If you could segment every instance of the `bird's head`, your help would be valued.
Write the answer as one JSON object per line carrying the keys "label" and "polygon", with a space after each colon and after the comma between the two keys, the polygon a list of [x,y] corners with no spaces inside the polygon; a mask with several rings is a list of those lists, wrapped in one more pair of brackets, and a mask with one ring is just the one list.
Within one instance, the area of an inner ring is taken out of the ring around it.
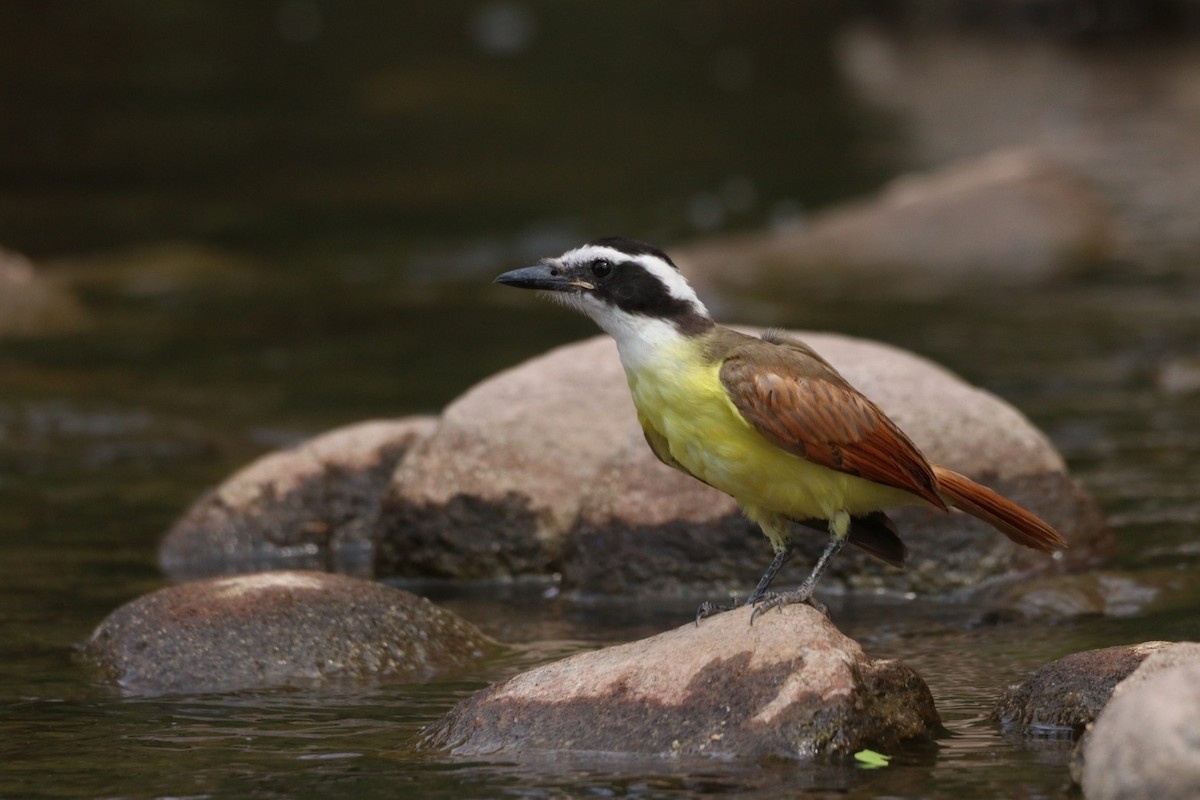
{"label": "bird's head", "polygon": [[712,319],[692,288],[667,255],[656,247],[631,239],[614,237],[597,240],[553,258],[544,259],[537,265],[506,272],[495,279],[497,283],[522,288],[540,290],[553,299],[587,314],[602,328],[617,338],[662,324],[670,325],[683,335],[694,335],[712,328]]}

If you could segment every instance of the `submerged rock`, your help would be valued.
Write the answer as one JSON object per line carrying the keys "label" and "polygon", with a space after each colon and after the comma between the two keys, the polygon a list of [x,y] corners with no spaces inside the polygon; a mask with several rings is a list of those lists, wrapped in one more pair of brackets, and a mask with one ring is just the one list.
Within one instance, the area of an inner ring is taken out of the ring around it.
{"label": "submerged rock", "polygon": [[1148,642],[1140,644],[1119,646],[1075,653],[1047,664],[1022,683],[1011,687],[1002,695],[991,716],[1004,725],[1031,731],[1051,732],[1061,731],[1079,734],[1093,721],[1109,701],[1116,686],[1138,668],[1149,655],[1171,644],[1167,642]]}
{"label": "submerged rock", "polygon": [[374,557],[373,524],[381,497],[396,466],[414,444],[430,434],[437,424],[432,417],[412,417],[393,421],[370,421],[337,429],[296,446],[261,457],[200,498],[171,528],[160,545],[159,560],[164,571],[176,579],[274,569],[320,569],[366,576],[372,574]]}
{"label": "submerged rock", "polygon": [[701,242],[679,254],[679,262],[702,283],[719,284],[725,291],[752,290],[759,284],[785,294],[793,290],[800,296],[849,290],[862,294],[911,297],[937,297],[980,286],[1018,287],[1042,285],[1085,264],[1110,256],[1113,249],[1112,222],[1106,210],[1086,184],[1066,169],[1024,150],[1009,150],[958,162],[927,173],[905,176],[886,187],[877,196],[817,213],[807,224]]}
{"label": "submerged rock", "polygon": [[841,634],[821,613],[808,606],[790,606],[763,615],[751,625],[749,608],[741,608],[640,641],[581,654],[516,675],[463,701],[425,735],[426,744],[468,757],[531,754],[550,751],[594,751],[666,755],[769,756],[797,758],[849,755],[863,748],[885,749],[905,740],[932,738],[941,726],[929,689],[915,672],[898,661],[870,661],[856,643]]}
{"label": "submerged rock", "polygon": [[1190,800],[1200,795],[1200,644],[1188,642],[1167,645],[1149,655],[1130,676],[1121,682],[1077,749],[1077,757],[1072,766],[1072,776],[1080,783],[1088,800],[1124,800],[1128,798],[1153,798],[1157,800]]}
{"label": "submerged rock", "polygon": [[1200,598],[1200,589],[1191,578],[1173,565],[1164,568],[1139,570],[1133,573],[1099,570],[1067,574],[1060,573],[1037,576],[1023,582],[988,588],[980,597],[989,605],[988,618],[1052,621],[1072,617],[1099,615],[1114,617],[1130,617],[1152,613],[1164,613],[1194,608]]}
{"label": "submerged rock", "polygon": [[[725,495],[659,464],[643,441],[615,348],[606,336],[556,350],[487,380],[448,407],[436,432],[413,449],[397,471],[380,511],[380,573],[474,578],[560,571],[567,588],[588,592],[620,593],[650,588],[668,593],[752,586],[771,557],[768,543]],[[1086,564],[1111,547],[1111,537],[1094,502],[1067,475],[1063,462],[1045,436],[1009,405],[922,358],[887,345],[829,334],[801,333],[803,337],[889,413],[934,460],[984,482],[1056,524],[1073,545],[1057,564]],[[847,549],[834,563],[831,577],[860,588],[883,587],[934,594],[973,586],[987,577],[1048,568],[1057,561],[1013,544],[986,525],[962,514],[903,508],[893,515],[911,550],[910,568],[901,572]],[[825,537],[817,532],[801,538],[797,564],[816,557]]]}
{"label": "submerged rock", "polygon": [[1159,366],[1155,377],[1158,388],[1166,394],[1180,396],[1200,393],[1200,356],[1179,356],[1167,360]]}
{"label": "submerged rock", "polygon": [[499,645],[456,615],[403,590],[360,579],[317,572],[283,571],[197,581],[166,588],[133,600],[106,617],[82,648],[82,656],[126,692],[134,694],[217,692],[253,688],[320,685],[332,681],[422,681],[457,673],[499,650]]}
{"label": "submerged rock", "polygon": [[22,255],[0,248],[0,337],[13,336],[38,336],[75,329],[83,323],[85,314],[75,295],[56,283],[49,281],[36,270],[32,262]]}
{"label": "submerged rock", "polygon": [[251,294],[258,286],[262,265],[245,254],[198,242],[183,240],[168,240],[141,244],[82,256],[77,255],[57,261],[54,265],[74,287],[90,293],[99,292],[147,300],[166,301],[197,293],[212,294]]}

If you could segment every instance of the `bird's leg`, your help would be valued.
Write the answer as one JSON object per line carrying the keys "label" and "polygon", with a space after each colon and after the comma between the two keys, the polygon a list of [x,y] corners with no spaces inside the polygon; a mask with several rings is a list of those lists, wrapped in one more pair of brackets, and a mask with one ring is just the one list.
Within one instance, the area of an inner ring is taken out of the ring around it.
{"label": "bird's leg", "polygon": [[743,605],[754,605],[764,596],[779,571],[789,559],[793,551],[794,546],[789,542],[783,549],[777,549],[774,558],[760,579],[755,588]]}
{"label": "bird's leg", "polygon": [[703,618],[744,605],[755,605],[768,595],[767,591],[780,569],[785,565],[792,553],[794,547],[789,519],[775,512],[753,506],[744,506],[743,510],[747,517],[758,524],[772,545],[775,554],[770,564],[745,602],[740,604],[735,600],[730,606],[723,606],[708,602],[701,604],[697,610],[696,620],[697,624]]}
{"label": "bird's leg", "polygon": [[781,593],[772,595],[759,602],[751,617],[751,624],[761,615],[771,609],[791,604],[810,603],[827,615],[827,611],[812,598],[815,587],[833,559],[844,546],[848,538],[851,521],[849,514],[844,511],[840,511],[830,519],[829,528],[830,535],[826,546],[810,574],[795,591]]}
{"label": "bird's leg", "polygon": [[710,601],[706,601],[697,608],[696,617],[696,625],[704,618],[723,612],[731,610],[741,605],[755,605],[766,593],[768,588],[779,571],[789,559],[793,549],[793,545],[789,543],[782,549],[777,549],[774,558],[750,595],[743,603],[739,603],[735,597],[730,605],[719,605]]}

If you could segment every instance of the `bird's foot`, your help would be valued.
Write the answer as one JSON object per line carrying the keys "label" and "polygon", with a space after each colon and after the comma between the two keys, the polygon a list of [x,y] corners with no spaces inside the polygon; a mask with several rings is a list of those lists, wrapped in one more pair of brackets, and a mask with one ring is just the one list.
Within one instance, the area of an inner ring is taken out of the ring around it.
{"label": "bird's foot", "polygon": [[775,593],[765,593],[755,601],[755,607],[750,620],[751,625],[759,617],[772,609],[781,608],[786,605],[801,604],[808,604],[829,618],[829,612],[827,607],[812,596],[811,590],[806,591],[802,589],[798,591]]}
{"label": "bird's foot", "polygon": [[739,607],[740,604],[735,596],[729,605],[721,605],[708,601],[701,603],[697,608],[695,620],[698,627],[702,619]]}

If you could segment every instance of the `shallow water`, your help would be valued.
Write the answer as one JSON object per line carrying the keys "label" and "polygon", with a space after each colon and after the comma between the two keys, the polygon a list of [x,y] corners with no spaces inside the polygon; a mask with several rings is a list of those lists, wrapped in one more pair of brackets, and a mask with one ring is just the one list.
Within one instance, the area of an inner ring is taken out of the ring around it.
{"label": "shallow water", "polygon": [[[345,423],[435,411],[480,379],[554,345],[593,334],[589,322],[489,285],[491,275],[579,239],[624,228],[674,240],[705,229],[754,224],[854,193],[899,170],[895,130],[846,96],[828,60],[838,16],[762,8],[731,23],[712,4],[620,4],[580,25],[578,14],[527,3],[547,54],[510,62],[481,55],[477,13],[512,13],[514,4],[435,4],[408,18],[388,4],[363,3],[345,17],[310,15],[316,4],[289,0],[272,11],[128,2],[118,12],[38,16],[4,5],[0,49],[19,68],[0,72],[18,126],[3,128],[0,243],[32,252],[82,295],[90,318],[80,331],[0,343],[0,797],[104,797],[509,796],[1039,798],[1062,795],[1070,741],[1003,731],[986,719],[997,693],[1046,660],[1087,648],[1155,639],[1199,639],[1200,394],[1170,391],[1160,379],[1164,365],[1198,358],[1200,288],[1194,263],[1147,278],[1135,266],[1082,277],[1048,289],[926,302],[797,297],[769,306],[724,297],[728,320],[830,330],[888,341],[931,357],[1014,403],[1050,436],[1113,523],[1120,549],[1110,583],[1121,590],[1108,613],[1062,620],[994,623],[981,605],[827,595],[836,623],[873,657],[905,659],[929,682],[947,730],[935,745],[896,752],[889,767],[623,758],[578,754],[512,763],[467,762],[414,748],[419,730],[473,690],[527,665],[686,624],[698,600],[569,598],[543,583],[495,586],[433,584],[416,586],[522,653],[449,684],[344,687],[163,698],[122,698],[73,660],[74,649],[113,608],[166,583],[154,563],[157,539],[198,494],[259,453]],[[660,121],[661,140],[635,147],[623,138],[625,110]],[[639,33],[620,46],[642,49],[641,69],[605,46],[631,23]],[[613,72],[629,93],[579,93]],[[548,119],[561,137],[543,147]],[[520,89],[539,103],[509,103]],[[761,54],[747,79],[745,54]]]}
{"label": "shallow water", "polygon": [[[0,345],[0,372],[11,391],[3,402],[4,457],[0,677],[0,796],[308,796],[340,792],[462,797],[600,795],[658,796],[836,794],[853,797],[1041,797],[1059,794],[1071,745],[1059,735],[1028,736],[1001,730],[986,718],[997,692],[1047,660],[1083,649],[1153,639],[1200,639],[1194,591],[1166,589],[1172,581],[1196,587],[1200,409],[1193,396],[1164,393],[1155,382],[1155,363],[1187,348],[1194,329],[1195,288],[1091,284],[995,305],[977,299],[951,307],[849,305],[796,312],[809,327],[837,318],[846,332],[875,336],[925,352],[1011,399],[1047,431],[1107,511],[1122,545],[1118,576],[1137,588],[1114,614],[1057,621],[990,624],[981,606],[884,598],[828,597],[837,624],[873,657],[903,658],[929,682],[948,731],[936,746],[900,751],[887,768],[727,761],[686,762],[573,755],[520,763],[469,763],[413,749],[419,730],[468,693],[513,670],[584,648],[646,636],[687,622],[696,599],[657,601],[558,597],[553,585],[463,586],[436,583],[416,587],[525,653],[449,685],[353,687],[146,699],[120,698],[73,661],[73,649],[112,608],[164,583],[154,564],[157,537],[199,491],[263,448],[342,421],[434,408],[476,378],[588,330],[558,309],[482,296],[449,315],[442,304],[408,310],[368,287],[345,291],[327,317],[354,319],[356,332],[326,338],[319,328],[292,339],[273,326],[279,309],[259,298],[261,330],[213,333],[202,322],[221,303],[205,299],[205,314],[178,314],[179,303],[130,309],[116,298],[90,333]],[[342,372],[336,390],[356,399],[345,416],[310,407],[314,362],[335,363],[354,360],[365,384]],[[443,355],[465,377],[456,388],[438,359],[404,358],[420,345],[396,318],[417,320],[446,343]],[[168,317],[180,342],[168,362],[130,357]],[[429,404],[395,404],[392,380],[429,388]],[[494,333],[487,354],[469,347],[462,320]],[[227,348],[204,338],[245,339],[220,369],[204,365]],[[265,353],[276,353],[288,369],[261,369]],[[187,377],[170,392],[163,371]],[[236,400],[218,407],[233,386]]]}

